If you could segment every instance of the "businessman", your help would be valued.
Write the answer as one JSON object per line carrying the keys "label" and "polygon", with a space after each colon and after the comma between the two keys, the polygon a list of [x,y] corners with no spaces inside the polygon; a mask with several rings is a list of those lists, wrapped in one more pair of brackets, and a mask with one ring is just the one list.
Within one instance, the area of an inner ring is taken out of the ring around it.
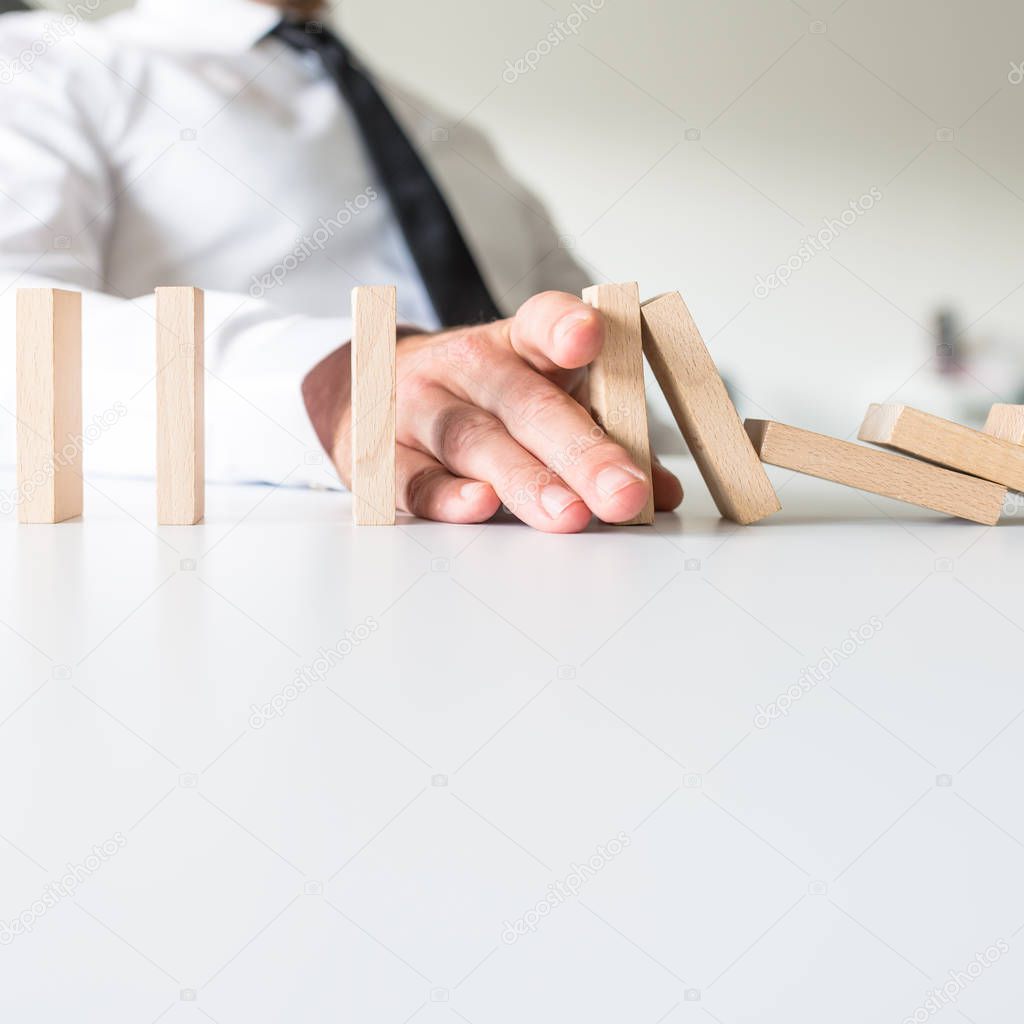
{"label": "businessman", "polygon": [[[313,0],[141,0],[133,9],[95,23],[83,20],[97,0],[76,0],[66,17],[39,12],[0,16],[0,311],[10,325],[16,287],[71,287],[85,291],[85,421],[114,406],[127,412],[84,453],[91,470],[151,474],[153,287],[193,283],[207,289],[208,475],[215,480],[325,484],[320,448],[348,484],[350,289],[364,283],[397,283],[402,327],[398,356],[398,480],[400,505],[413,514],[450,522],[484,522],[503,504],[523,521],[547,532],[578,532],[595,516],[610,522],[629,520],[641,509],[652,486],[658,508],[673,509],[683,497],[678,481],[659,466],[649,478],[596,426],[579,400],[604,336],[603,319],[576,297],[587,278],[556,237],[538,201],[506,171],[483,138],[431,111],[420,99],[379,83],[320,21],[321,5]],[[4,372],[0,441],[13,452],[13,373]]]}

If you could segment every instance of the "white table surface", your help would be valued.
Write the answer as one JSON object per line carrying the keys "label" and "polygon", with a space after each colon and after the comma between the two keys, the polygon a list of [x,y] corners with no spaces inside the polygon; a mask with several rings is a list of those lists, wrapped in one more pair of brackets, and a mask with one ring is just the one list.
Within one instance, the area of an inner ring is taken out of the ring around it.
{"label": "white table surface", "polygon": [[[1017,1018],[1024,993],[1024,690],[1022,686],[1024,514],[987,529],[775,471],[785,511],[745,530],[719,521],[691,462],[680,462],[689,494],[682,510],[649,528],[597,528],[576,537],[545,536],[509,522],[462,528],[406,520],[398,529],[352,529],[346,494],[212,486],[204,526],[155,529],[151,484],[90,481],[85,519],[53,528],[0,520],[0,923],[27,913],[31,931],[0,934],[0,1021],[56,1024],[467,1021],[476,1024],[539,1022],[871,1022],[931,1019],[923,1000],[988,946],[1004,942],[976,980],[969,976],[939,1019],[998,1024]],[[757,705],[767,705],[861,626],[870,634],[776,720],[757,719]],[[505,931],[592,856],[597,866],[581,887],[521,936]],[[46,888],[108,840],[114,850],[68,894],[32,908]],[[316,656],[366,622],[376,627],[325,675]],[[251,711],[279,694],[281,714],[260,724]],[[285,691],[304,666],[313,672],[306,692]]]}

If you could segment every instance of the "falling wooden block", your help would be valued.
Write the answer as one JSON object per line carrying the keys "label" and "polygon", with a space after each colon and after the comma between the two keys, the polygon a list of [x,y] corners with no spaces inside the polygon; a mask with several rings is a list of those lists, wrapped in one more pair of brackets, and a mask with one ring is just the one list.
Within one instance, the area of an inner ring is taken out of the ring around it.
{"label": "falling wooden block", "polygon": [[919,461],[771,421],[747,419],[745,427],[761,460],[770,464],[986,525],[993,525],[999,520],[1007,489],[994,483]]}
{"label": "falling wooden block", "polygon": [[168,287],[156,289],[157,350],[157,519],[161,525],[193,525],[203,520],[205,503],[204,370],[204,292],[193,287]]}
{"label": "falling wooden block", "polygon": [[987,434],[1005,441],[1024,446],[1024,406],[1020,405],[1000,404],[994,404],[990,410],[983,431]]}
{"label": "falling wooden block", "polygon": [[[601,353],[591,365],[589,374],[590,404],[594,419],[610,438],[625,448],[635,465],[651,479],[652,472],[643,368],[642,331],[639,292],[637,283],[594,285],[583,292],[583,300],[604,314],[606,324],[605,340]],[[650,524],[654,522],[653,488],[645,505],[636,518],[620,525]]]}
{"label": "falling wooden block", "polygon": [[986,479],[1017,491],[1024,491],[1024,449],[1014,443],[903,405],[870,405],[858,435],[861,440],[889,447],[943,466]]}
{"label": "falling wooden block", "polygon": [[394,286],[369,286],[355,288],[352,293],[353,333],[351,345],[351,389],[352,488],[354,500],[354,522],[358,525],[393,525],[396,520],[396,389],[397,291]]}
{"label": "falling wooden block", "polygon": [[645,302],[642,307],[644,351],[677,423],[722,516],[741,524],[753,523],[779,510],[781,505],[749,438],[697,327],[682,297],[677,293],[670,293]]}
{"label": "falling wooden block", "polygon": [[81,294],[54,289],[22,289],[17,292],[16,312],[17,416],[17,476],[19,520],[24,523],[57,523],[83,514],[82,440]]}

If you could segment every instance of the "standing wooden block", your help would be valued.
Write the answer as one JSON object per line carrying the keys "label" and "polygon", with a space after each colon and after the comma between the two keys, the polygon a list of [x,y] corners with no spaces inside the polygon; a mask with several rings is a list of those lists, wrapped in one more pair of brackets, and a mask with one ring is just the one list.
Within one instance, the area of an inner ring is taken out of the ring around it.
{"label": "standing wooden block", "polygon": [[[591,286],[583,292],[583,300],[600,311],[605,316],[606,330],[604,345],[598,358],[591,364],[589,376],[590,400],[593,417],[610,438],[625,448],[636,466],[651,480],[651,461],[643,367],[641,315],[638,284],[634,283]],[[650,524],[654,522],[653,487],[645,506],[636,518],[620,525]]]}
{"label": "standing wooden block", "polygon": [[1006,488],[990,482],[911,459],[771,421],[747,419],[745,427],[762,461],[784,468],[987,525],[993,525],[999,520],[1006,494]]}
{"label": "standing wooden block", "polygon": [[1005,441],[1024,446],[1024,406],[1020,405],[1000,404],[994,404],[989,411],[986,423],[983,429],[985,433]]}
{"label": "standing wooden block", "polygon": [[193,525],[203,520],[205,500],[204,357],[204,292],[191,287],[170,287],[156,289],[157,349],[157,521],[162,525]]}
{"label": "standing wooden block", "polygon": [[1015,444],[942,418],[901,405],[870,405],[858,435],[861,440],[889,447],[1005,486],[1018,491],[1024,491],[1024,449]]}
{"label": "standing wooden block", "polygon": [[57,523],[83,514],[82,450],[81,293],[51,289],[22,289],[17,292],[16,332],[17,392],[17,479],[20,521],[24,523]]}
{"label": "standing wooden block", "polygon": [[642,307],[644,351],[681,431],[722,516],[741,524],[753,523],[779,510],[781,505],[728,394],[711,356],[683,299],[678,293],[670,293],[645,302]]}
{"label": "standing wooden block", "polygon": [[369,286],[355,288],[352,293],[353,333],[351,345],[351,388],[352,487],[354,499],[354,522],[358,525],[394,525],[396,518],[396,387],[397,291],[394,286]]}

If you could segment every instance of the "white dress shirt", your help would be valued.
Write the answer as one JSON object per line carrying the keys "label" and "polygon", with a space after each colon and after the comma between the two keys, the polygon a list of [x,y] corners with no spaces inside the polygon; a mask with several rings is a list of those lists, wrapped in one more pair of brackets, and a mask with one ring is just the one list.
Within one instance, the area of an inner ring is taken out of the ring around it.
{"label": "white dress shirt", "polygon": [[[91,430],[84,453],[85,472],[152,476],[155,464],[155,286],[190,284],[206,289],[207,476],[212,480],[331,484],[333,480],[303,407],[299,385],[310,367],[349,338],[350,291],[356,284],[398,284],[400,320],[431,330],[439,325],[382,186],[368,159],[352,114],[316,60],[267,37],[281,13],[251,0],[140,0],[136,8],[93,24],[42,12],[0,16],[0,332],[7,355],[0,376],[0,464],[13,465],[15,448],[13,331],[16,288],[52,286],[83,290],[84,425],[106,419],[102,431]],[[508,312],[531,293],[551,287],[577,292],[585,282],[536,200],[504,171],[486,141],[463,125],[452,131],[419,101],[382,85],[386,97],[443,188],[498,303]]]}

